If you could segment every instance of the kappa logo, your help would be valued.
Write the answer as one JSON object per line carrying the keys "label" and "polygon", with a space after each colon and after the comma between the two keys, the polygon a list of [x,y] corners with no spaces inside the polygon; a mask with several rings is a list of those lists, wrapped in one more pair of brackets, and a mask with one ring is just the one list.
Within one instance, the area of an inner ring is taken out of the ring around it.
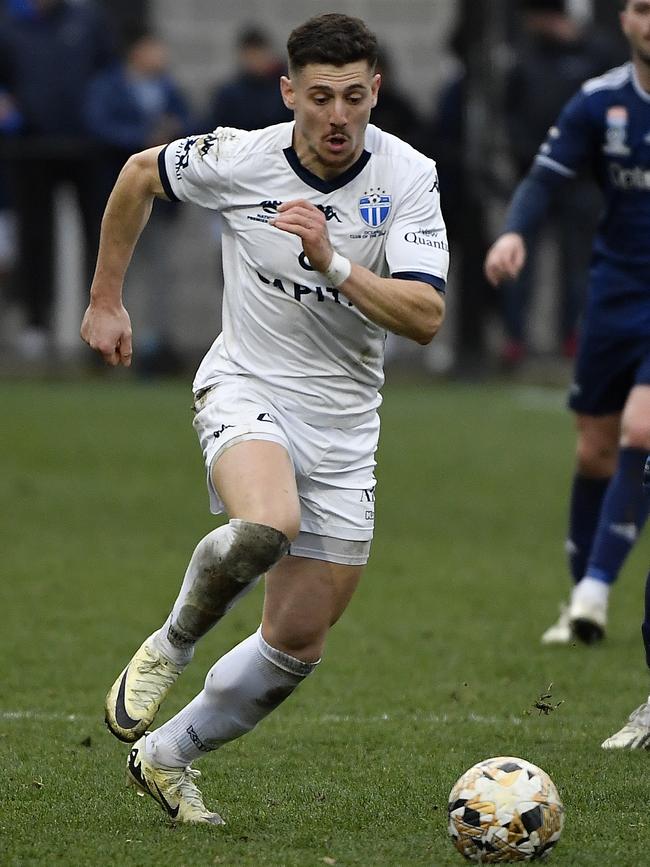
{"label": "kappa logo", "polygon": [[199,750],[203,752],[209,752],[211,751],[209,747],[205,745],[196,732],[192,725],[189,725],[186,729],[186,731],[192,741]]}
{"label": "kappa logo", "polygon": [[334,219],[339,223],[343,222],[342,221],[333,206],[329,205],[317,205],[316,207],[323,213],[327,222]]}
{"label": "kappa logo", "polygon": [[364,223],[368,226],[373,229],[377,228],[385,223],[390,214],[392,206],[392,197],[383,190],[372,188],[359,199],[359,213]]}
{"label": "kappa logo", "polygon": [[193,147],[197,141],[197,137],[189,137],[183,141],[177,150],[175,156],[175,174],[177,179],[180,180],[182,176],[183,171],[188,167],[190,159],[190,154]]}

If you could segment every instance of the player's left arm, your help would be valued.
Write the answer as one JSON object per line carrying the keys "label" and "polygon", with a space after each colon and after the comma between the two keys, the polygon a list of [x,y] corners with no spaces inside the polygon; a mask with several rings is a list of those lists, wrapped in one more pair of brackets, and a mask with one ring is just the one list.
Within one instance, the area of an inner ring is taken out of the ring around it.
{"label": "player's left arm", "polygon": [[275,227],[301,237],[304,251],[312,267],[324,275],[330,284],[338,288],[352,304],[372,321],[390,331],[426,345],[433,339],[443,321],[445,309],[444,299],[434,286],[422,280],[378,276],[368,269],[341,256],[333,248],[328,234],[325,214],[304,199],[284,203],[278,207],[278,217],[272,222]]}

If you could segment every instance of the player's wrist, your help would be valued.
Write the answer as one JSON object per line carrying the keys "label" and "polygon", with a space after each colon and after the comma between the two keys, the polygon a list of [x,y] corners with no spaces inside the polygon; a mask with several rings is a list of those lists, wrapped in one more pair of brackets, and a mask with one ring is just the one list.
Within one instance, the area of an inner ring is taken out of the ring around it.
{"label": "player's wrist", "polygon": [[333,250],[332,258],[327,268],[322,272],[326,278],[328,284],[336,288],[346,281],[350,275],[352,268],[352,264],[350,260]]}

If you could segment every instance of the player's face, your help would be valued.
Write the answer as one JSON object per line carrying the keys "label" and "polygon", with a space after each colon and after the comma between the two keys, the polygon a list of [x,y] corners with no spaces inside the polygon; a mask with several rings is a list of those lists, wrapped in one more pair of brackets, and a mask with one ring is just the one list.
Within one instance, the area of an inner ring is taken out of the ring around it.
{"label": "player's face", "polygon": [[302,164],[323,179],[332,178],[343,172],[358,159],[363,150],[365,133],[371,110],[376,105],[381,76],[372,72],[366,60],[339,66],[324,64],[310,64],[281,81],[282,95],[287,107],[293,110],[295,117],[294,148]]}
{"label": "player's face", "polygon": [[646,63],[650,65],[650,0],[631,0],[621,14],[621,25],[631,47],[633,55]]}

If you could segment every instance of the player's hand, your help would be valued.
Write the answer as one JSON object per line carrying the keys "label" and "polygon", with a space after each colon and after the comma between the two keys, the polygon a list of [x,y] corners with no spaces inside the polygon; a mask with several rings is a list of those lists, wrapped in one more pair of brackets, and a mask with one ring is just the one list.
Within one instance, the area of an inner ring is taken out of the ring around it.
{"label": "player's hand", "polygon": [[120,304],[116,307],[108,307],[91,303],[84,314],[80,332],[82,339],[93,349],[99,352],[107,363],[114,367],[121,364],[127,367],[131,366],[132,352],[132,335],[130,317],[125,308]]}
{"label": "player's hand", "polygon": [[504,280],[517,278],[526,261],[526,247],[522,236],[517,233],[511,232],[503,235],[497,239],[488,252],[484,264],[484,271],[487,278],[492,285],[496,286]]}
{"label": "player's hand", "polygon": [[278,206],[278,215],[274,220],[270,221],[272,225],[279,229],[301,237],[304,252],[312,268],[322,273],[329,267],[333,254],[333,250],[327,229],[325,214],[306,200],[292,200]]}

